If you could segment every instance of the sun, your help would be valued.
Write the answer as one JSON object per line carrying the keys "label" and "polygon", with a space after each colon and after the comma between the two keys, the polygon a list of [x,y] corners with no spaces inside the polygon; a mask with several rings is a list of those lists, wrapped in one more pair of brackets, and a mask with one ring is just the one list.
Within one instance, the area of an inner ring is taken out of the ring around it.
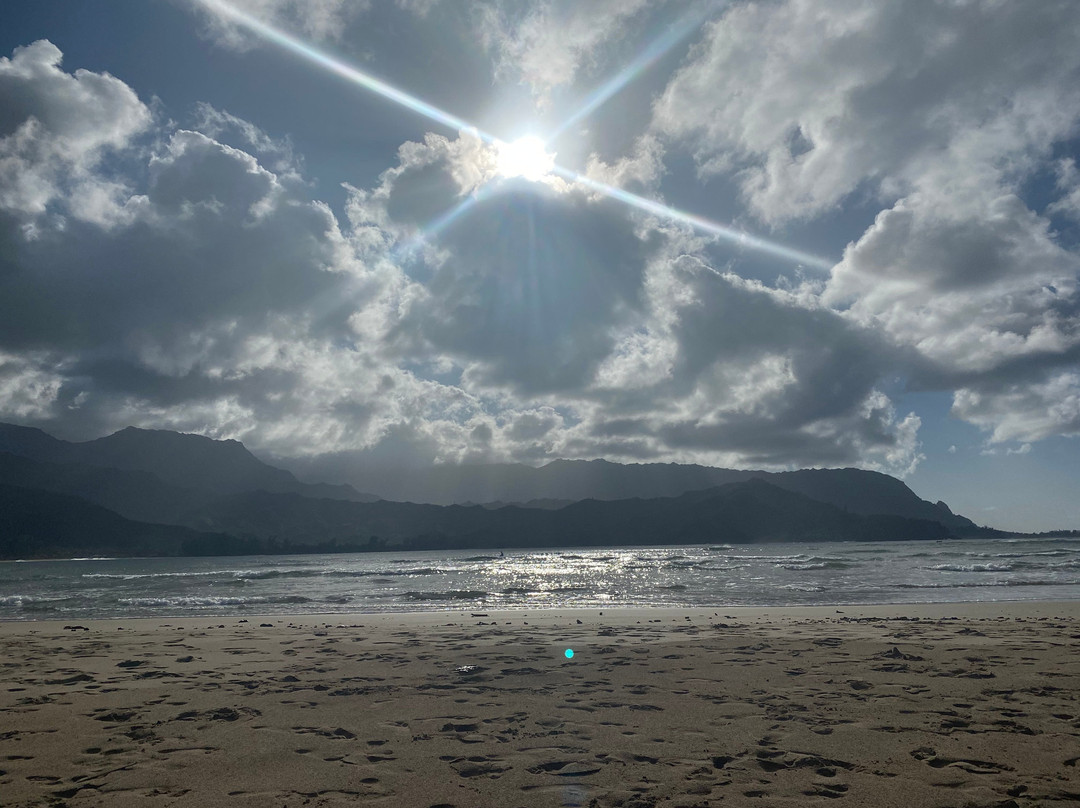
{"label": "sun", "polygon": [[554,168],[556,155],[546,151],[546,144],[538,137],[529,135],[522,137],[510,143],[497,142],[496,170],[499,175],[506,178],[519,177],[532,181],[538,181],[550,173]]}

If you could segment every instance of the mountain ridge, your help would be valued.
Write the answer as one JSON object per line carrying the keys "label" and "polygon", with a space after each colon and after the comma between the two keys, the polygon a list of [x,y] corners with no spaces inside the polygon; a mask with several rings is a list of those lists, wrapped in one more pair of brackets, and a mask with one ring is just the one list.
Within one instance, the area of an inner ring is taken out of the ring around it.
{"label": "mountain ridge", "polygon": [[369,501],[378,498],[358,491],[348,484],[301,483],[292,472],[274,467],[260,460],[239,441],[212,439],[204,436],[167,430],[148,430],[130,426],[106,436],[85,442],[69,442],[52,437],[40,429],[0,423],[0,451],[40,461],[57,464],[72,464],[153,474],[163,483],[181,488],[206,490],[216,495],[252,490],[266,490],[281,493],[305,493],[311,496]]}
{"label": "mountain ridge", "polygon": [[369,503],[310,499],[294,495],[277,496],[260,491],[222,497],[188,516],[187,525],[204,531],[223,532],[294,546],[324,541],[412,549],[689,544],[700,543],[746,543],[788,541],[939,539],[952,537],[950,530],[937,522],[890,515],[857,515],[756,479],[674,497],[615,500],[586,499],[557,510],[529,509],[511,505],[490,511],[482,506],[438,505],[384,501]]}
{"label": "mountain ridge", "polygon": [[[392,501],[358,493],[352,486],[300,482],[293,473],[261,461],[241,443],[161,430],[126,429],[82,444],[59,440],[38,429],[0,423],[0,482],[8,505],[18,512],[20,495],[44,521],[36,534],[32,518],[0,529],[0,539],[55,554],[65,541],[55,525],[67,524],[75,536],[97,534],[109,546],[102,509],[117,521],[119,536],[134,536],[139,530],[153,539],[142,552],[159,554],[401,549],[734,542],[922,539],[1002,535],[951,512],[947,505],[921,500],[901,481],[881,473],[855,469],[811,469],[783,472],[746,471],[673,464],[618,464],[607,461],[559,460],[538,468],[510,464],[435,468],[417,487],[439,483],[443,497],[469,490],[523,495],[522,501],[446,505]],[[64,512],[83,513],[99,534],[79,528],[75,517],[64,522]],[[41,502],[53,502],[58,512],[51,515]],[[172,527],[193,532],[180,540]],[[554,492],[571,495],[565,498],[536,495]]]}
{"label": "mountain ridge", "polygon": [[693,464],[658,463],[619,464],[604,460],[559,460],[537,467],[510,463],[479,465],[442,466],[409,470],[355,470],[349,481],[386,500],[445,505],[471,503],[485,505],[537,503],[535,507],[566,507],[564,503],[588,499],[608,500],[667,497],[757,478],[861,514],[890,513],[907,517],[940,521],[957,533],[977,531],[979,527],[970,520],[918,497],[900,480],[879,472],[860,469],[806,469],[777,472],[715,468]]}
{"label": "mountain ridge", "polygon": [[0,559],[33,558],[67,558],[86,555],[134,556],[191,555],[200,548],[227,548],[235,552],[249,552],[258,548],[255,542],[222,534],[207,533],[180,526],[149,523],[127,519],[108,509],[74,496],[4,484],[0,484]]}

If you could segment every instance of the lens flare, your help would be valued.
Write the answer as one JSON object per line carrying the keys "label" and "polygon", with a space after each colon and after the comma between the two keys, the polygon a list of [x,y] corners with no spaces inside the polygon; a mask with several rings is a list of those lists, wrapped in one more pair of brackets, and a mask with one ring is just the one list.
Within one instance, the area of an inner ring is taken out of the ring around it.
{"label": "lens flare", "polygon": [[637,195],[564,168],[556,166],[553,173],[571,182],[577,183],[599,193],[633,207],[661,218],[681,222],[748,250],[766,253],[795,263],[822,269],[831,269],[835,262],[823,257],[782,245],[678,209]]}
{"label": "lens flare", "polygon": [[[833,267],[833,261],[768,240],[634,194],[554,164],[554,154],[549,165],[543,142],[537,146],[530,137],[508,144],[464,120],[349,65],[315,48],[239,9],[224,0],[195,0],[210,11],[245,27],[265,39],[302,57],[327,70],[433,121],[458,131],[469,132],[497,149],[497,162],[508,161],[514,174],[499,172],[502,176],[529,176],[539,172],[538,179],[549,174],[554,174],[635,208],[665,219],[682,222],[745,249],[761,252],[800,264],[825,269]],[[690,32],[696,15],[684,20],[655,42],[625,70],[600,88],[582,109],[555,131],[560,132],[601,105]],[[475,202],[466,200],[424,229],[422,235],[437,232],[470,208]],[[524,154],[524,157],[503,158],[504,147],[507,154]]]}
{"label": "lens flare", "polygon": [[426,241],[437,235],[478,203],[490,196],[490,185],[479,189],[463,198],[450,209],[425,225],[417,231],[415,235],[396,248],[395,253],[401,255],[410,255]]}
{"label": "lens flare", "polygon": [[583,106],[560,125],[548,136],[547,141],[551,142],[572,126],[591,114],[638,77],[701,26],[707,17],[715,8],[717,4],[708,4],[696,11],[687,14],[651,43],[628,65],[614,77],[602,85],[589,96]]}
{"label": "lens flare", "polygon": [[245,27],[261,37],[302,57],[325,69],[427,118],[457,131],[463,130],[471,132],[486,142],[495,143],[497,138],[480,130],[466,121],[339,60],[317,49],[222,0],[195,0],[210,11]]}

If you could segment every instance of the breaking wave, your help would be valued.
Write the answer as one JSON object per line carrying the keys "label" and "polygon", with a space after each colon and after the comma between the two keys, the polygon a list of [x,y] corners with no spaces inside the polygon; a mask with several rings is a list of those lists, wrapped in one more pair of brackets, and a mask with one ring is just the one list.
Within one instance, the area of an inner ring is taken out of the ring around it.
{"label": "breaking wave", "polygon": [[959,572],[1006,572],[1014,570],[1014,565],[1010,564],[997,564],[990,563],[986,564],[971,564],[967,565],[959,564],[942,564],[930,566],[929,569],[940,571]]}
{"label": "breaking wave", "polygon": [[281,595],[244,598],[240,597],[196,596],[148,597],[121,598],[117,601],[124,605],[141,608],[186,608],[203,609],[224,606],[247,608],[260,605],[287,604],[304,604],[313,602],[313,598],[297,595]]}
{"label": "breaking wave", "polygon": [[473,590],[449,590],[444,592],[407,591],[399,594],[390,595],[394,597],[401,597],[410,601],[429,601],[433,602],[461,600],[481,600],[491,597],[491,594],[485,591]]}

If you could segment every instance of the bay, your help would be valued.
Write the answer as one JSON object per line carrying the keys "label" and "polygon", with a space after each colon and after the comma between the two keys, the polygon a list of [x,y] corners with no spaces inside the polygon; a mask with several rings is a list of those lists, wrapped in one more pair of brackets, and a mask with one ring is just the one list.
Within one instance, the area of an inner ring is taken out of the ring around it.
{"label": "bay", "polygon": [[504,556],[476,551],[194,558],[88,559],[0,562],[0,620],[13,620],[218,615],[289,614],[651,606],[773,606],[958,602],[1012,600],[1071,600],[1080,597],[1080,539],[1021,539],[642,547],[578,548],[511,551]]}

